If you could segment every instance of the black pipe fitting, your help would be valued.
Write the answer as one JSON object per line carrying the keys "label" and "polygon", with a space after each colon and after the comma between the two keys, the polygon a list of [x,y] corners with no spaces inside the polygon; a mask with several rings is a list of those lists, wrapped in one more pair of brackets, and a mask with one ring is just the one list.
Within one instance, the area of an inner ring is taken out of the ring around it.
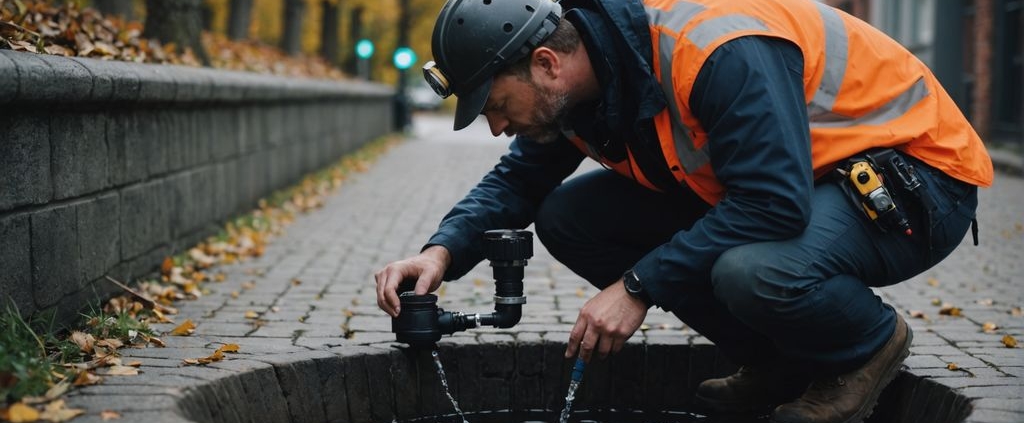
{"label": "black pipe fitting", "polygon": [[392,319],[392,330],[396,335],[397,341],[405,343],[415,348],[432,348],[441,336],[485,325],[501,328],[511,328],[520,321],[522,314],[522,305],[526,303],[523,286],[524,268],[532,254],[532,233],[524,230],[503,230],[485,231],[485,256],[491,263],[495,281],[495,312],[490,314],[469,314],[445,311],[436,305],[437,298],[434,294],[415,295],[411,290],[414,283],[403,282],[400,287],[400,295],[401,311],[399,315]]}

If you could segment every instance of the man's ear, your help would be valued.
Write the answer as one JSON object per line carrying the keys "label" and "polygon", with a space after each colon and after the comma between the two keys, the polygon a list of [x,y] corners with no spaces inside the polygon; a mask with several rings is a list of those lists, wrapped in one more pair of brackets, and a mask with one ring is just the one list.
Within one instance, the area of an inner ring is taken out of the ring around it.
{"label": "man's ear", "polygon": [[556,78],[560,75],[561,67],[560,58],[555,51],[547,47],[537,47],[531,54],[531,66],[534,75],[544,75],[550,78]]}

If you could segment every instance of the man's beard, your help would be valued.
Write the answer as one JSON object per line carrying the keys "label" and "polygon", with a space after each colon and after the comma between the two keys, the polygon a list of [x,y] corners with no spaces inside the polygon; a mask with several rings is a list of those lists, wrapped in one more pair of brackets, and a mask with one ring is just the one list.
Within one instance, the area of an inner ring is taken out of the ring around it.
{"label": "man's beard", "polygon": [[550,143],[558,140],[562,133],[562,122],[569,112],[569,92],[559,92],[540,86],[530,79],[529,84],[536,94],[537,104],[531,116],[530,124],[517,130],[516,133],[542,144]]}

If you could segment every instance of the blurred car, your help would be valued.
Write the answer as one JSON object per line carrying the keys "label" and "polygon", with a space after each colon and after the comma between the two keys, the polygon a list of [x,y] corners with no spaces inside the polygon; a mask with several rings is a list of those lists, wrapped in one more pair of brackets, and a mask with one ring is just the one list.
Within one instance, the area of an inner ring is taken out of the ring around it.
{"label": "blurred car", "polygon": [[415,110],[429,110],[433,111],[437,110],[441,107],[443,99],[439,96],[424,82],[421,82],[410,85],[407,89],[407,97],[411,107]]}

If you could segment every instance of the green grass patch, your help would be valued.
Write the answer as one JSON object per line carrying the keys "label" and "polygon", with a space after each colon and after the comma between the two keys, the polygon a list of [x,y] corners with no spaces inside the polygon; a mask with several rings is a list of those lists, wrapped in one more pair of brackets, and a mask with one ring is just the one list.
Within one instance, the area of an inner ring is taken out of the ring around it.
{"label": "green grass patch", "polygon": [[[44,394],[55,381],[65,376],[65,370],[51,358],[51,348],[47,344],[51,337],[39,335],[32,325],[21,317],[16,307],[9,305],[0,313],[0,400],[9,402],[18,400],[27,396],[38,396]],[[54,358],[62,356],[63,351],[53,353]]]}

